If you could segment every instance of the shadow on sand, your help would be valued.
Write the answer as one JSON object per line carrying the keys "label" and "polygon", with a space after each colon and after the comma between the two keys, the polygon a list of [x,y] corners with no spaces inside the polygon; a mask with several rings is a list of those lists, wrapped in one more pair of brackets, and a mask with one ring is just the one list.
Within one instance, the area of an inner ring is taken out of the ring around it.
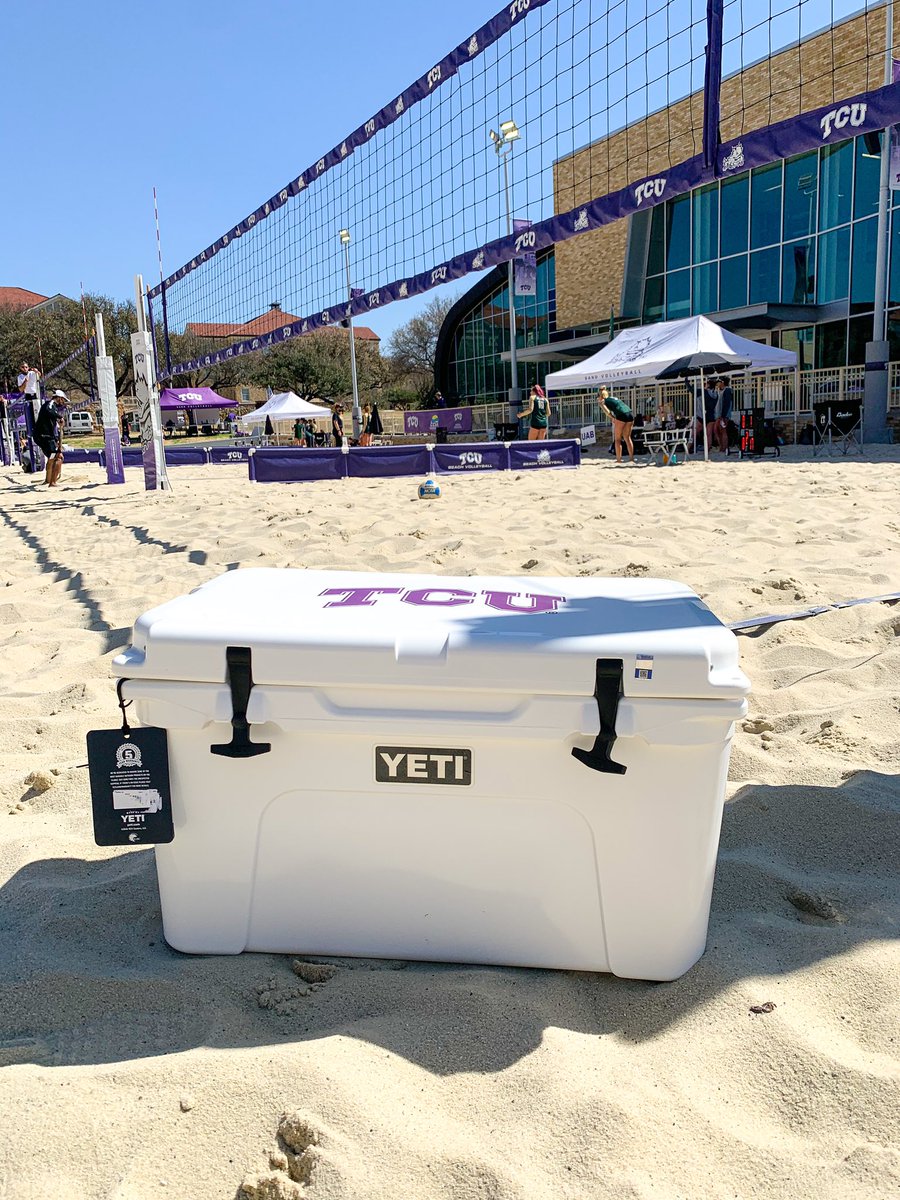
{"label": "shadow on sand", "polygon": [[[319,990],[297,999],[290,957],[254,954],[209,958],[180,955],[163,943],[152,852],[130,852],[99,862],[70,859],[37,860],[18,872],[0,892],[0,1010],[8,1014],[0,1043],[0,1063],[33,1062],[45,1065],[110,1062],[178,1052],[202,1045],[220,1048],[271,1045],[342,1035],[368,1041],[438,1074],[501,1071],[533,1051],[551,1025],[595,1036],[614,1035],[636,1044],[656,1037],[691,1011],[712,1003],[749,976],[777,978],[851,951],[861,943],[900,935],[900,893],[897,888],[900,811],[900,776],[859,771],[837,788],[747,785],[727,804],[707,953],[682,979],[663,985],[582,973],[340,959],[336,975]],[[258,993],[272,977],[287,998],[282,1011],[261,1007]],[[734,996],[735,1022],[746,1020],[747,998]],[[768,999],[763,985],[755,1001]]]}

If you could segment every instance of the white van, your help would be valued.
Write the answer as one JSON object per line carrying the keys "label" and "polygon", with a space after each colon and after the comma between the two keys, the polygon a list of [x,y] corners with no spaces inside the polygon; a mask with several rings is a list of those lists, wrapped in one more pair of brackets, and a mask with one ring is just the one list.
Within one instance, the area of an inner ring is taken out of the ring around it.
{"label": "white van", "polygon": [[66,424],[67,431],[71,433],[92,433],[94,428],[92,416],[90,412],[83,410],[74,410],[67,413]]}

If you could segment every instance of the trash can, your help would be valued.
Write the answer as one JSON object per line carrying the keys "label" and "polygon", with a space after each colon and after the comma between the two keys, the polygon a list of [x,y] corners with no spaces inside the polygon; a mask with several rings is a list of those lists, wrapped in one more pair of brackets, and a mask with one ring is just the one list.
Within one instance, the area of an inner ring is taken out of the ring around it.
{"label": "trash can", "polygon": [[682,975],[703,953],[734,720],[744,715],[749,684],[739,667],[737,639],[687,587],[663,580],[471,577],[249,569],[230,572],[139,617],[131,646],[114,661],[139,722],[168,730],[175,837],[155,849],[165,937],[176,950],[198,953],[268,952],[376,956],[600,971],[661,981]]}

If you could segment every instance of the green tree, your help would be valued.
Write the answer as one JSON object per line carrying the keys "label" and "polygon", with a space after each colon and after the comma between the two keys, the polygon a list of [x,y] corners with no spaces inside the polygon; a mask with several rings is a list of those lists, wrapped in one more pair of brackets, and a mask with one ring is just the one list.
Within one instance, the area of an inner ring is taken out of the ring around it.
{"label": "green tree", "polygon": [[[86,314],[88,337],[94,333],[94,314],[99,311],[103,315],[107,354],[113,358],[117,395],[129,394],[133,389],[133,376],[130,335],[137,328],[134,304],[92,294],[85,297],[84,315],[80,302],[62,300],[54,308],[19,311],[0,309],[0,376],[7,391],[15,390],[18,371],[23,359],[49,373],[85,341],[84,316]],[[87,353],[80,355],[58,374],[46,377],[45,389],[59,388],[74,395],[89,395],[90,385]]]}
{"label": "green tree", "polygon": [[[286,391],[332,399],[348,399],[352,394],[352,383],[349,338],[345,329],[331,327],[297,337],[252,356],[251,381],[261,386],[270,386],[275,392]],[[387,375],[386,367],[377,350],[359,340],[355,341],[358,385],[361,396],[365,397],[383,386]]]}

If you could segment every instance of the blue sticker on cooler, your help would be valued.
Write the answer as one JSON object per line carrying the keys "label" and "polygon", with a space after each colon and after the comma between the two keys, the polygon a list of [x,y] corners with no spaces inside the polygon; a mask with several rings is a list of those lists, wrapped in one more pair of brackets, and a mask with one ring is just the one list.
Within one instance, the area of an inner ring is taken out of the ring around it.
{"label": "blue sticker on cooler", "polygon": [[651,680],[653,672],[653,656],[638,654],[636,660],[634,678],[640,680]]}

